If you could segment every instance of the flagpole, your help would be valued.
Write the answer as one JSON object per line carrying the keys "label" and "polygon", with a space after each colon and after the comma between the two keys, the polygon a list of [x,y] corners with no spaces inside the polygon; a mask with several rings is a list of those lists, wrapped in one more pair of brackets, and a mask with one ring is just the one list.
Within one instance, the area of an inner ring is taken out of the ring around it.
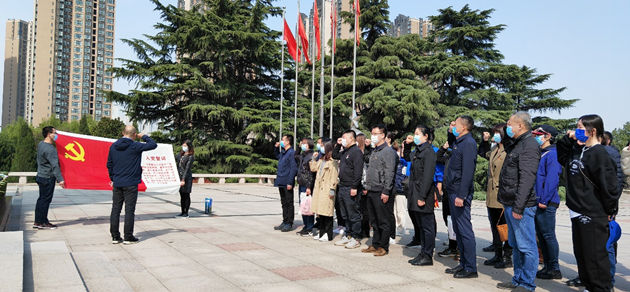
{"label": "flagpole", "polygon": [[330,106],[330,114],[329,133],[330,131],[329,138],[332,139],[333,137],[333,112],[334,90],[334,76],[335,56],[335,52],[336,30],[336,20],[334,16],[336,12],[335,1],[336,0],[332,0],[331,19],[331,32],[332,30],[331,37],[332,40],[331,45],[332,45],[331,50],[332,61],[331,64],[331,73]]}
{"label": "flagpole", "polygon": [[[299,50],[299,33],[296,33],[296,35],[297,53],[296,51],[297,58],[295,66],[295,90],[294,113],[294,141],[293,146],[295,150],[296,148],[296,140],[298,139],[297,134],[297,117],[298,95],[298,81],[299,61],[300,57]],[[297,10],[298,16],[298,21],[300,21],[300,1],[298,0]],[[297,27],[295,31],[298,31]],[[298,22],[298,26],[299,28],[299,24]]]}
{"label": "flagpole", "polygon": [[[320,33],[321,37],[321,42],[320,40],[321,48],[321,68],[320,89],[320,122],[319,137],[324,137],[324,71],[325,49],[325,31],[324,33]],[[323,24],[325,24],[325,6],[326,0],[322,0],[322,16],[320,17],[321,21],[320,28],[325,27]]]}
{"label": "flagpole", "polygon": [[284,31],[285,13],[286,7],[283,7],[283,25],[282,38],[281,45],[282,43],[281,58],[281,65],[282,63],[281,72],[281,89],[280,110],[280,118],[279,137],[278,137],[281,141],[282,137],[282,131],[283,109],[283,96],[284,88],[283,90],[284,68],[284,35]]}
{"label": "flagpole", "polygon": [[352,118],[351,120],[354,125],[354,126],[358,128],[358,124],[355,120],[356,116],[355,102],[356,90],[356,57],[357,45],[357,41],[358,33],[357,35],[358,23],[358,19],[356,11],[356,2],[360,0],[355,0],[355,8],[354,6],[355,14],[355,26],[354,28],[355,32],[354,51],[353,72],[353,82],[352,103]]}
{"label": "flagpole", "polygon": [[[316,41],[314,45],[311,41],[311,44],[313,48],[311,58],[315,58],[312,62],[312,82],[311,99],[312,97],[311,104],[311,120],[310,137],[313,138],[314,132],[314,100],[315,80],[315,60],[317,59],[312,56],[316,56],[316,52],[317,48],[316,43]],[[312,25],[312,29],[311,30],[314,37],[315,35],[315,24],[313,19],[311,18]]]}

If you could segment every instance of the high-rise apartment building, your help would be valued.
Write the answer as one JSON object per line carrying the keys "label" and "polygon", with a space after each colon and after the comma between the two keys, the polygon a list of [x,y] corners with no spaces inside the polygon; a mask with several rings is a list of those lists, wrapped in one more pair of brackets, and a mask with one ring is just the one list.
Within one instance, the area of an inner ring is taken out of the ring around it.
{"label": "high-rise apartment building", "polygon": [[389,31],[388,30],[388,35],[395,37],[402,36],[410,34],[419,34],[424,38],[428,37],[429,32],[433,29],[430,20],[426,19],[418,18],[413,18],[400,14],[395,18],[395,19]]}
{"label": "high-rise apartment building", "polygon": [[33,33],[32,70],[32,89],[30,103],[31,112],[26,114],[32,124],[37,125],[44,119],[54,116],[63,121],[79,120],[82,115],[91,115],[97,121],[104,117],[111,117],[112,104],[105,99],[103,91],[112,90],[112,73],[106,71],[113,66],[114,50],[115,0],[35,0],[35,13]]}
{"label": "high-rise apartment building", "polygon": [[181,9],[182,8],[186,10],[189,10],[194,6],[202,3],[202,0],[178,0],[178,4],[177,7]]}
{"label": "high-rise apartment building", "polygon": [[24,117],[25,109],[25,98],[27,90],[26,86],[27,68],[28,38],[29,28],[32,23],[26,21],[13,19],[6,22],[5,52],[3,94],[2,127],[15,121],[20,117]]}
{"label": "high-rise apartment building", "polygon": [[[331,45],[330,41],[332,36],[331,17],[332,12],[331,7],[333,5],[332,1],[317,0],[318,14],[320,18],[320,35],[324,36],[325,53],[330,55],[331,49]],[[351,30],[351,26],[343,21],[340,15],[342,11],[353,11],[352,5],[349,1],[341,0],[334,0],[334,3],[337,14],[337,22],[335,34],[337,39],[350,39],[355,37]],[[312,46],[311,51],[313,51],[316,45],[314,31],[309,32],[309,44]],[[313,7],[311,7],[309,17],[308,27],[312,27],[313,23],[314,12]],[[326,11],[325,12],[321,10],[322,8]],[[324,23],[321,23],[322,19]]]}

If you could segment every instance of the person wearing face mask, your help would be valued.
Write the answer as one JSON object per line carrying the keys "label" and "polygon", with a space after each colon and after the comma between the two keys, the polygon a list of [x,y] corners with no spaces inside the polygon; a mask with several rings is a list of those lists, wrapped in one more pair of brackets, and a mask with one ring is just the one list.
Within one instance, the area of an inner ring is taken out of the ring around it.
{"label": "person wearing face mask", "polygon": [[366,174],[366,181],[369,218],[373,231],[372,245],[361,251],[365,253],[372,253],[376,256],[383,256],[388,254],[391,234],[391,218],[393,214],[394,197],[390,197],[394,190],[394,184],[396,168],[399,158],[395,151],[385,143],[386,126],[382,125],[372,126],[371,139],[375,146],[370,157],[370,164]]}
{"label": "person wearing face mask", "polygon": [[[360,247],[362,238],[361,229],[361,224],[362,218],[360,210],[360,203],[362,199],[361,192],[361,183],[363,168],[363,154],[356,144],[356,133],[352,130],[347,130],[343,135],[339,142],[340,143],[333,152],[333,159],[335,159],[335,151],[339,158],[339,186],[338,195],[341,212],[346,225],[346,234],[338,241],[334,243],[337,246],[344,246],[348,249],[352,249]],[[343,146],[343,151],[339,148]]]}
{"label": "person wearing face mask", "polygon": [[182,145],[182,150],[175,158],[176,163],[178,168],[179,175],[181,179],[180,195],[181,203],[181,213],[175,217],[179,218],[189,218],[188,214],[191,202],[190,195],[192,188],[193,179],[192,174],[192,165],[194,161],[194,149],[191,140],[186,140]]}
{"label": "person wearing face mask", "polygon": [[474,127],[474,121],[472,117],[463,115],[459,117],[450,125],[449,130],[454,136],[457,139],[451,144],[453,149],[445,173],[445,178],[444,185],[449,198],[448,199],[452,219],[453,227],[456,237],[458,248],[460,252],[460,262],[457,267],[446,269],[446,274],[453,274],[454,278],[460,278],[462,279],[478,277],[476,261],[476,246],[474,233],[471,220],[471,206],[474,193],[474,185],[473,181],[477,160],[477,144],[471,133]]}
{"label": "person wearing face mask", "polygon": [[[313,157],[314,153],[313,148],[315,147],[311,138],[304,138],[301,142],[300,147],[302,152],[299,156],[297,179],[300,195],[305,192],[307,196],[312,196],[312,192],[314,184],[314,180],[316,173],[311,172],[310,164],[309,164]],[[302,230],[296,233],[301,236],[308,236],[313,234],[315,215],[302,215],[304,226]]]}
{"label": "person wearing face mask", "polygon": [[356,138],[356,142],[359,149],[362,151],[364,160],[362,178],[362,190],[361,195],[360,210],[362,219],[361,224],[361,237],[364,239],[370,239],[370,230],[369,217],[367,207],[367,201],[366,194],[367,196],[366,179],[366,175],[369,164],[369,157],[371,153],[371,148],[369,145],[371,142],[364,133],[359,133]]}
{"label": "person wearing face mask", "polygon": [[47,216],[50,204],[53,198],[55,185],[57,181],[63,189],[65,186],[65,182],[61,172],[56,148],[53,144],[57,139],[56,128],[49,126],[42,128],[42,133],[44,140],[39,143],[37,149],[37,174],[36,179],[39,189],[39,196],[37,200],[35,211],[35,220],[33,228],[42,229],[55,229],[58,227],[50,223]]}
{"label": "person wearing face mask", "polygon": [[540,146],[532,134],[532,118],[527,112],[517,112],[511,116],[507,123],[506,133],[514,142],[505,149],[507,154],[504,164],[501,170],[498,195],[498,202],[504,205],[504,213],[508,226],[508,237],[509,243],[513,248],[513,259],[514,275],[510,282],[497,283],[497,288],[515,291],[534,291],[536,287],[535,278],[538,267],[538,256],[536,240],[535,217],[538,204],[534,188],[536,181],[536,173],[539,165],[541,154]]}
{"label": "person wearing face mask", "polygon": [[318,235],[314,236],[313,239],[323,242],[327,242],[333,239],[333,217],[336,192],[338,181],[338,161],[332,158],[333,145],[330,139],[325,139],[319,153],[314,153],[310,162],[309,161],[310,170],[317,175],[314,180],[313,196],[311,208],[312,212],[316,214],[320,218],[321,224],[321,228]]}
{"label": "person wearing face mask", "polygon": [[419,226],[420,234],[417,235],[422,243],[422,250],[415,258],[409,261],[413,266],[422,266],[433,265],[433,255],[435,247],[436,224],[434,215],[435,193],[437,189],[434,183],[437,156],[430,143],[433,139],[433,130],[423,125],[418,125],[414,134],[414,142],[416,149],[413,153],[408,191],[408,209],[416,226]]}
{"label": "person wearing face mask", "polygon": [[542,125],[535,128],[532,133],[542,150],[542,154],[537,173],[535,188],[538,206],[535,217],[536,231],[544,264],[542,269],[536,273],[536,277],[540,279],[562,279],[562,275],[560,270],[558,261],[559,255],[559,245],[556,236],[555,228],[556,226],[556,211],[560,203],[560,198],[558,192],[559,181],[562,170],[562,166],[558,163],[556,145],[554,145],[558,132],[554,127],[547,125]]}
{"label": "person wearing face mask", "polygon": [[281,224],[274,227],[274,230],[279,230],[283,232],[288,232],[292,230],[294,218],[294,192],[293,188],[295,184],[295,179],[298,167],[295,157],[295,152],[292,148],[294,137],[291,135],[284,135],[280,143],[276,143],[276,147],[274,149],[276,157],[278,161],[277,175],[274,183],[274,187],[278,187],[280,196],[283,213],[283,220]]}
{"label": "person wearing face mask", "polygon": [[[512,248],[507,241],[502,243],[497,227],[500,224],[506,224],[505,216],[502,204],[498,202],[497,197],[499,189],[499,183],[500,175],[506,156],[505,145],[509,145],[509,138],[505,137],[504,129],[506,126],[505,122],[492,127],[491,132],[483,132],[483,142],[479,144],[478,152],[479,156],[488,159],[488,179],[486,201],[486,205],[488,212],[488,217],[492,233],[492,245],[483,249],[483,251],[491,251],[495,253],[494,257],[484,262],[484,265],[493,266],[496,268],[506,268],[512,266]],[[494,146],[491,146],[490,139],[492,139]],[[493,133],[492,138],[489,133]]]}
{"label": "person wearing face mask", "polygon": [[558,162],[565,167],[566,172],[567,198],[566,202],[570,212],[572,226],[574,254],[577,262],[579,279],[589,292],[613,291],[612,277],[603,275],[610,275],[611,263],[608,256],[607,243],[609,236],[609,222],[617,212],[620,195],[616,166],[604,147],[600,143],[604,133],[604,123],[599,115],[586,115],[579,118],[576,130],[567,131],[566,135],[557,142]]}

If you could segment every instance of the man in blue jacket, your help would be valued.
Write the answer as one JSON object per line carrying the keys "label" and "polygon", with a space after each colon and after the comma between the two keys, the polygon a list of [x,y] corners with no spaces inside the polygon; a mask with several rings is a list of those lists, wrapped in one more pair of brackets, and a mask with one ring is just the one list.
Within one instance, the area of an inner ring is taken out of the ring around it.
{"label": "man in blue jacket", "polygon": [[[157,144],[148,136],[141,133],[137,133],[133,126],[125,126],[123,133],[123,137],[114,142],[110,147],[107,164],[109,175],[113,189],[113,203],[110,218],[110,230],[112,237],[112,243],[116,244],[123,242],[126,244],[138,243],[138,239],[133,236],[135,211],[138,194],[138,186],[141,182],[142,172],[141,164],[142,152],[152,150],[157,148]],[[122,208],[124,202],[125,208],[124,242],[120,236],[119,227],[120,215]],[[147,143],[134,142],[135,138],[140,138]]]}
{"label": "man in blue jacket", "polygon": [[544,262],[543,269],[537,272],[536,277],[540,279],[562,279],[562,275],[559,269],[558,256],[559,258],[559,245],[556,236],[555,228],[556,226],[556,211],[559,206],[560,200],[558,189],[560,175],[562,171],[562,166],[558,163],[556,146],[554,144],[558,132],[554,127],[547,125],[542,125],[534,129],[532,134],[542,149],[541,159],[538,168],[535,187],[535,190],[538,206],[535,217],[536,228],[536,232]]}
{"label": "man in blue jacket", "polygon": [[276,143],[275,154],[278,161],[277,175],[274,186],[279,188],[280,195],[283,213],[283,219],[282,223],[274,228],[276,230],[280,230],[283,232],[291,232],[294,219],[294,193],[293,189],[298,168],[295,158],[295,152],[290,145],[293,145],[294,137],[291,135],[284,135],[280,143]]}
{"label": "man in blue jacket", "polygon": [[474,185],[473,181],[477,160],[477,145],[471,133],[474,126],[474,121],[472,117],[463,115],[459,117],[456,121],[451,123],[449,130],[456,138],[452,147],[453,149],[444,180],[444,185],[449,197],[449,201],[453,225],[456,236],[458,248],[460,252],[460,263],[458,267],[446,269],[445,273],[454,274],[454,278],[478,278],[476,259],[476,242],[471,220],[471,204],[474,193]]}

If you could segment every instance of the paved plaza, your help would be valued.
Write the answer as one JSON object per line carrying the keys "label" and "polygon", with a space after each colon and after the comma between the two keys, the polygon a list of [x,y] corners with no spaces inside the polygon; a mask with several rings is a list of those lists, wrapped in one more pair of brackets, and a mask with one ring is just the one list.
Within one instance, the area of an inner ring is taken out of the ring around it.
{"label": "paved plaza", "polygon": [[[293,232],[283,233],[272,229],[281,222],[281,208],[277,188],[257,184],[239,185],[204,184],[193,187],[190,219],[177,219],[173,216],[179,213],[179,196],[141,192],[137,204],[135,232],[141,243],[133,245],[112,244],[109,232],[109,215],[111,208],[111,192],[57,189],[49,214],[51,222],[60,226],[57,230],[32,230],[37,186],[26,186],[14,198],[12,229],[22,230],[24,239],[24,291],[221,291],[334,291],[497,291],[496,283],[510,280],[513,269],[499,270],[482,264],[494,254],[481,251],[492,240],[484,202],[473,202],[473,216],[477,245],[478,279],[457,280],[443,271],[458,264],[453,259],[436,257],[432,267],[415,267],[406,262],[420,251],[402,247],[411,240],[411,234],[397,239],[398,244],[391,246],[389,255],[380,258],[361,253],[359,249],[350,250],[314,240],[310,237],[299,237]],[[564,280],[537,280],[538,291],[582,291],[565,285],[566,280],[578,274],[573,254],[568,209],[563,205],[558,212],[557,232],[561,246],[560,262]],[[616,291],[630,291],[630,250],[624,248],[630,244],[630,216],[627,212],[630,202],[627,196],[622,199],[619,223],[626,228],[619,245]],[[437,210],[438,230],[437,252],[442,250],[448,233]],[[210,216],[203,213],[204,199],[208,197],[213,199],[213,211]],[[296,214],[295,228],[301,228],[301,217]],[[17,187],[10,186],[8,191],[15,194]]]}

